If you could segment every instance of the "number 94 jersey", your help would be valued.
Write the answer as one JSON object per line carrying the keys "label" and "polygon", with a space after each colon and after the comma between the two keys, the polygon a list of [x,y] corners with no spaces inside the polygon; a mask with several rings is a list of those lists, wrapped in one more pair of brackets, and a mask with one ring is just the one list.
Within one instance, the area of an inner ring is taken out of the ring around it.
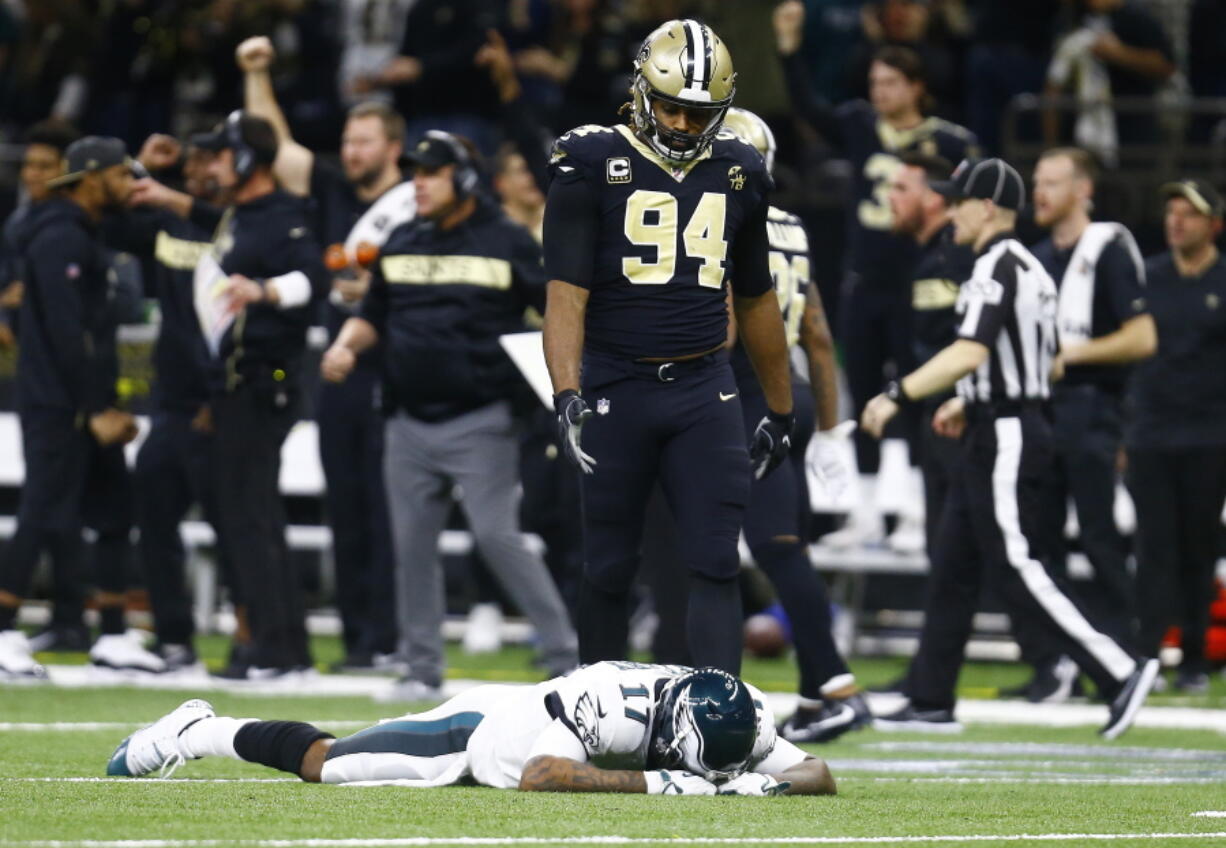
{"label": "number 94 jersey", "polygon": [[547,257],[551,254],[549,240],[559,238],[564,246],[582,230],[595,224],[591,266],[568,276],[550,276],[591,290],[586,317],[585,343],[590,350],[619,358],[672,357],[712,350],[725,342],[727,327],[726,282],[730,280],[735,294],[757,296],[771,288],[764,238],[767,198],[773,184],[759,153],[732,132],[721,132],[706,151],[691,162],[673,162],[660,157],[627,127],[586,125],[568,132],[556,141],[550,167],[553,183],[582,183],[588,190],[587,209],[546,229]]}

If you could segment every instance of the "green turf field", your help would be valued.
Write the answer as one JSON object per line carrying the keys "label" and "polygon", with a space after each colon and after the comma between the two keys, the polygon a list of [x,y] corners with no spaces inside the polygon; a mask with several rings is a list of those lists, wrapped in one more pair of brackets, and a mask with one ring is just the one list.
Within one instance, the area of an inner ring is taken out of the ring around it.
{"label": "green turf field", "polygon": [[[1091,727],[1067,728],[975,725],[953,737],[860,731],[812,752],[830,761],[841,790],[835,798],[672,798],[532,795],[478,788],[421,789],[308,786],[267,769],[227,760],[190,761],[169,780],[100,780],[112,749],[129,731],[175,707],[191,693],[129,689],[0,688],[0,845],[91,845],[100,848],[149,848],[262,842],[282,848],[342,843],[353,845],[518,844],[541,841],[712,843],[1015,845],[1022,834],[1056,845],[1226,845],[1226,817],[1195,816],[1199,812],[1226,812],[1226,736],[1219,732],[1136,728],[1116,743],[1101,743]],[[267,696],[208,693],[219,714],[312,720],[341,735],[397,711],[363,697]],[[453,676],[534,681],[526,649],[511,649],[479,660],[454,655]],[[967,696],[991,696],[996,687],[1019,682],[1025,670],[1012,665],[970,665],[962,679]],[[787,689],[794,679],[787,661],[748,662],[745,676],[765,689]],[[1152,703],[1221,708],[1226,705],[1226,684],[1216,678],[1211,696],[1189,699],[1157,696]],[[889,679],[901,670],[900,661],[874,660],[853,664],[864,683]],[[336,654],[335,640],[318,640],[317,657],[324,663]],[[220,643],[209,643],[210,662],[220,661]]]}

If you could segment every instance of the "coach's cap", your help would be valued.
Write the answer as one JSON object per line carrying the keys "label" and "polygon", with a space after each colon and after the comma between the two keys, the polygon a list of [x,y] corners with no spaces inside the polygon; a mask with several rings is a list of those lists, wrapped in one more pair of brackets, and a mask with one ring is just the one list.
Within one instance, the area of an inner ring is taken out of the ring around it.
{"label": "coach's cap", "polygon": [[67,185],[77,182],[89,173],[99,172],[117,165],[127,165],[131,168],[135,163],[129,158],[126,146],[122,140],[114,137],[86,136],[70,144],[65,151],[66,168],[64,174],[47,181],[47,186],[53,188]]}
{"label": "coach's cap", "polygon": [[1000,158],[978,160],[968,159],[961,162],[947,181],[941,181],[930,184],[933,190],[951,200],[974,199],[990,200],[999,207],[1016,211],[1024,205],[1025,191],[1023,180],[1017,170]]}
{"label": "coach's cap", "polygon": [[468,152],[458,137],[439,130],[430,130],[413,148],[405,153],[404,158],[414,165],[431,171],[446,165],[462,164],[461,156],[468,157]]}
{"label": "coach's cap", "polygon": [[1189,201],[1196,210],[1202,214],[1212,217],[1222,217],[1226,207],[1220,194],[1208,183],[1200,180],[1187,179],[1174,182],[1166,183],[1159,189],[1163,198],[1182,197]]}
{"label": "coach's cap", "polygon": [[227,149],[234,149],[245,147],[252,151],[256,162],[270,167],[276,159],[278,147],[276,132],[271,123],[265,119],[242,110],[235,110],[227,119],[217,124],[211,132],[194,134],[189,139],[189,144],[203,150],[216,152]]}

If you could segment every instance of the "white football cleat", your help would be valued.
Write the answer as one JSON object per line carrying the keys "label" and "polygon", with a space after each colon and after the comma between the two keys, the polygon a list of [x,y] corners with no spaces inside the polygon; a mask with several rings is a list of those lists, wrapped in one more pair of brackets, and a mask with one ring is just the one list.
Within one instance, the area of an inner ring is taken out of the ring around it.
{"label": "white football cleat", "polygon": [[0,631],[0,680],[11,681],[34,681],[47,679],[47,673],[43,666],[34,660],[29,640],[24,632],[15,629]]}
{"label": "white football cleat", "polygon": [[89,660],[94,666],[116,670],[161,673],[167,670],[166,662],[156,654],[145,649],[137,638],[126,634],[105,634],[99,637],[89,651]]}
{"label": "white football cleat", "polygon": [[160,769],[160,777],[168,777],[187,759],[180,750],[178,739],[183,730],[201,719],[215,717],[215,712],[207,701],[192,698],[150,726],[138,730],[124,740],[113,753],[107,765],[106,773],[110,776],[139,777]]}

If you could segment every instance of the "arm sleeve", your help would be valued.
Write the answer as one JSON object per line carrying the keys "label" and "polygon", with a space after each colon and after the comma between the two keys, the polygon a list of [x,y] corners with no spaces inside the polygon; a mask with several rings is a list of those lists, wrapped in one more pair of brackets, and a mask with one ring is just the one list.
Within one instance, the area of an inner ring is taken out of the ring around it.
{"label": "arm sleeve", "polygon": [[764,196],[742,224],[731,249],[732,263],[732,289],[735,296],[759,296],[774,288],[769,268],[769,246],[766,222],[768,207],[767,201]]}
{"label": "arm sleeve", "polygon": [[310,229],[301,218],[294,217],[289,220],[283,243],[287,261],[285,265],[286,271],[282,276],[286,276],[292,272],[301,272],[306,278],[310,290],[305,299],[299,294],[300,303],[295,303],[294,306],[302,306],[327,297],[331,287],[331,276],[323,262],[322,251]]}
{"label": "arm sleeve", "polygon": [[809,755],[792,743],[784,739],[776,738],[773,746],[766,756],[754,763],[751,769],[754,772],[764,774],[778,774],[806,759]]}
{"label": "arm sleeve", "polygon": [[1145,296],[1145,271],[1142,259],[1134,244],[1130,246],[1126,237],[1121,236],[1107,245],[1100,256],[1096,272],[1097,283],[1108,282],[1104,287],[1112,315],[1120,324],[1149,311]]}
{"label": "arm sleeve", "polygon": [[90,414],[104,409],[111,387],[93,385],[96,372],[93,350],[94,346],[89,343],[83,299],[79,288],[81,276],[91,265],[91,244],[84,234],[75,230],[67,233],[55,232],[53,245],[45,238],[36,239],[28,251],[33,290],[27,292],[27,297],[33,297],[37,316],[46,336],[51,356],[77,409]]}
{"label": "arm sleeve", "polygon": [[594,192],[577,170],[568,172],[562,170],[566,165],[555,165],[556,176],[550,186],[544,215],[544,257],[546,277],[590,289],[594,283],[594,256],[598,233],[599,217]]}
{"label": "arm sleeve", "polygon": [[798,116],[815,129],[834,147],[843,148],[845,141],[841,123],[834,108],[813,90],[801,51],[781,57],[785,81],[793,108]]}
{"label": "arm sleeve", "polygon": [[972,278],[962,285],[958,298],[964,306],[958,329],[958,337],[975,341],[991,348],[995,343],[1012,300],[1012,287],[992,278]]}
{"label": "arm sleeve", "polygon": [[530,306],[543,313],[545,308],[546,278],[540,247],[527,231],[520,231],[515,234],[512,249],[512,270],[514,283],[525,306]]}

